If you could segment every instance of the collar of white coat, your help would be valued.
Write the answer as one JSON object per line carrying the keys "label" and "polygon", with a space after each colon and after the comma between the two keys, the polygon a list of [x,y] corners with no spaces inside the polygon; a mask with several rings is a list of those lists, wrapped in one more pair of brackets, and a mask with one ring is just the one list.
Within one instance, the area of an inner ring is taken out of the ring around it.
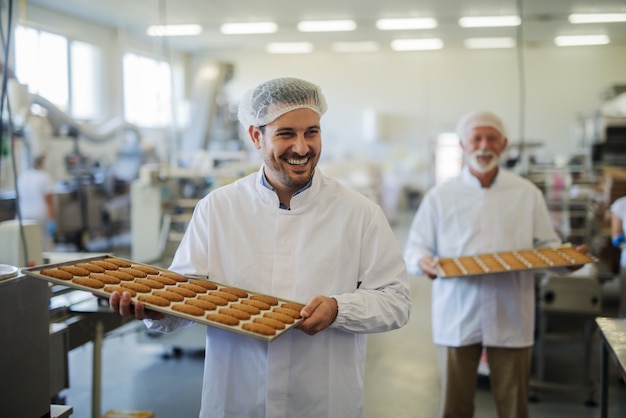
{"label": "collar of white coat", "polygon": [[[316,168],[309,187],[305,187],[305,189],[300,191],[292,196],[290,204],[290,211],[284,211],[287,212],[292,212],[309,202],[318,194],[322,186],[322,175],[318,168]],[[274,190],[270,189],[263,184],[264,170],[265,164],[263,164],[256,174],[255,188],[260,197],[263,201],[275,206],[278,211],[279,208],[279,200],[278,196]]]}
{"label": "collar of white coat", "polygon": [[[470,172],[468,165],[464,165],[461,172],[461,178],[463,182],[473,187],[483,189],[482,185],[479,179]],[[491,188],[497,184],[503,170],[499,166],[498,172],[494,178],[490,187]]]}

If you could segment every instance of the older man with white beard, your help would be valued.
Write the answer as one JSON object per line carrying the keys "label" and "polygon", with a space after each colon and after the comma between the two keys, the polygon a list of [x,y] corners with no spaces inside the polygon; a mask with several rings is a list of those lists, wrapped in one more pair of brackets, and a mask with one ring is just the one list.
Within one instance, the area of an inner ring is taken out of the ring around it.
{"label": "older man with white beard", "polygon": [[[498,167],[498,161],[507,144],[506,129],[500,118],[490,112],[471,112],[459,121],[457,128],[466,163],[459,177],[433,188],[425,195],[412,223],[404,253],[409,272],[437,279],[436,257],[453,257],[558,245],[560,240],[553,228],[544,198],[540,190],[529,181]],[[531,352],[534,340],[535,299],[534,278],[531,270],[491,275],[439,279],[432,282],[432,330],[440,368],[442,388],[441,417],[473,417],[479,359],[485,346],[490,369],[490,381],[498,417],[528,417],[527,403],[529,391]],[[587,252],[582,246],[578,251]]]}

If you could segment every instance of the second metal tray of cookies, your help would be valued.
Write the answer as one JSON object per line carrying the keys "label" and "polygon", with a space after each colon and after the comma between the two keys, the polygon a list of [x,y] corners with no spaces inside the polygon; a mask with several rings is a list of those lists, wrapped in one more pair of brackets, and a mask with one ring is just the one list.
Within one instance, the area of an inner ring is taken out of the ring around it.
{"label": "second metal tray of cookies", "polygon": [[439,258],[437,266],[438,276],[442,278],[451,277],[459,277],[492,274],[517,271],[542,269],[580,265],[598,262],[594,257],[576,251],[572,246],[566,245],[556,248],[540,248],[467,256],[448,258]]}
{"label": "second metal tray of cookies", "polygon": [[22,269],[23,274],[73,288],[90,292],[96,295],[108,298],[113,291],[127,291],[132,294],[131,302],[141,300],[149,309],[266,341],[272,341],[293,328],[302,321],[298,311],[304,304],[227,285],[196,276],[184,276],[165,269],[109,255],[100,256]]}

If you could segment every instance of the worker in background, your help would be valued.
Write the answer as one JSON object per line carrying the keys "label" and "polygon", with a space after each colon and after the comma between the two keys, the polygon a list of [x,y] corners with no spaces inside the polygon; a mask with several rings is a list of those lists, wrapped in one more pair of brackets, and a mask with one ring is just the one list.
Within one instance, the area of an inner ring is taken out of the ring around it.
{"label": "worker in background", "polygon": [[621,249],[620,262],[620,284],[619,317],[626,317],[626,237],[624,231],[624,224],[626,220],[626,196],[614,200],[610,207],[611,219],[611,233],[612,243],[614,247]]}
{"label": "worker in background", "polygon": [[[210,193],[197,204],[191,221],[169,269],[184,274],[205,275],[216,282],[307,304],[299,312],[304,319],[298,327],[270,343],[213,327],[207,327],[207,336],[201,417],[358,417],[362,414],[366,334],[396,329],[408,322],[411,306],[408,279],[401,249],[380,207],[362,195],[325,176],[316,168],[322,149],[321,118],[328,107],[319,86],[293,77],[269,80],[245,94],[239,106],[238,117],[264,162],[259,171]],[[140,302],[130,306],[130,294],[111,294],[109,304],[123,315],[142,319],[151,330],[166,332],[192,324],[186,320],[146,310]]]}
{"label": "worker in background", "polygon": [[[527,418],[532,345],[534,341],[535,303],[535,285],[533,271],[526,271],[477,276],[437,279],[437,257],[445,258],[559,245],[560,240],[553,228],[544,198],[540,190],[529,181],[498,167],[499,160],[507,145],[507,132],[500,118],[490,112],[472,112],[461,118],[457,127],[465,163],[459,176],[428,191],[418,209],[410,228],[404,254],[409,272],[432,278],[432,331],[440,369],[442,390],[440,417],[473,417],[478,365],[484,346],[487,354],[491,390],[494,397],[498,418]],[[584,245],[578,250],[586,252]]]}
{"label": "worker in background", "polygon": [[18,209],[22,219],[35,220],[40,226],[42,241],[42,248],[49,251],[53,249],[54,243],[53,239],[56,232],[56,225],[53,195],[54,189],[54,185],[51,175],[44,169],[45,161],[45,155],[38,155],[33,161],[31,168],[25,170],[19,175],[17,183],[19,199],[18,204]]}

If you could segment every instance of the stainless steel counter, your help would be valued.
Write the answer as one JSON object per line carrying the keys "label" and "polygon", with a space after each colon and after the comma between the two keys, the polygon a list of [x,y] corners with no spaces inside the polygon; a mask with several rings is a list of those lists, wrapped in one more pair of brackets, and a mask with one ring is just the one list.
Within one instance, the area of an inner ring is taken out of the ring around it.
{"label": "stainless steel counter", "polygon": [[600,402],[601,412],[601,418],[608,418],[608,372],[609,354],[615,361],[617,366],[622,374],[626,373],[625,369],[626,365],[626,319],[600,317],[596,319],[596,323],[599,329],[602,341],[601,360],[601,398]]}

